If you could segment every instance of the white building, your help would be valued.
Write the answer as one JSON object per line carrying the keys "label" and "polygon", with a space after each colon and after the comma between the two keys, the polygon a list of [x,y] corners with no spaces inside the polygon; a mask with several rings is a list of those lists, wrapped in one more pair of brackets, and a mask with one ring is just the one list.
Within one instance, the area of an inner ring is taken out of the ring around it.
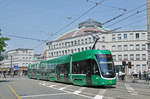
{"label": "white building", "polygon": [[34,56],[34,51],[35,50],[31,49],[17,48],[19,49],[15,49],[13,50],[7,51],[7,55],[3,61],[2,60],[0,68],[4,70],[2,71],[9,71],[9,70],[11,67],[14,68],[14,66],[19,67],[19,69],[20,71],[25,70],[27,70],[27,66],[30,64],[32,64],[32,60]]}
{"label": "white building", "polygon": [[143,71],[148,69],[147,62],[148,58],[147,43],[147,31],[143,30],[131,31],[119,31],[111,32],[108,30],[103,28],[101,24],[101,23],[91,20],[87,20],[87,21],[80,23],[78,28],[66,33],[54,41],[48,42],[46,45],[46,58],[49,59],[66,55],[82,51],[91,49],[94,43],[94,41],[92,35],[98,35],[100,38],[96,45],[96,49],[104,49],[111,50],[115,64],[116,68],[120,68],[122,65],[122,61],[126,60],[127,62],[131,62],[132,66],[132,68],[131,69],[127,69],[127,71],[130,75],[131,72],[138,73],[139,71],[143,72]]}

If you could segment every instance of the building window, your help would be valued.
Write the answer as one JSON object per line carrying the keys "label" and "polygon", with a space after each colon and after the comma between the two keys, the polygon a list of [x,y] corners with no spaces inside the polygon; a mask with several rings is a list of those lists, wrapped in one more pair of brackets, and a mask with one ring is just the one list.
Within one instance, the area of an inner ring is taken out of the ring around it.
{"label": "building window", "polygon": [[136,72],[139,72],[140,70],[140,64],[137,64],[136,67]]}
{"label": "building window", "polygon": [[87,44],[87,37],[85,40],[85,44]]}
{"label": "building window", "polygon": [[138,44],[136,44],[136,50],[140,50],[140,45]]}
{"label": "building window", "polygon": [[124,34],[124,39],[127,39],[127,34]]}
{"label": "building window", "polygon": [[71,41],[71,46],[73,46],[73,41]]}
{"label": "building window", "polygon": [[128,60],[128,54],[124,54],[124,60]]}
{"label": "building window", "polygon": [[122,50],[122,45],[118,45],[118,50]]}
{"label": "building window", "polygon": [[136,39],[139,39],[139,33],[136,33]]}
{"label": "building window", "polygon": [[115,49],[116,51],[116,46],[114,44],[112,47],[113,52]]}
{"label": "building window", "polygon": [[64,43],[62,43],[62,47],[64,47]]}
{"label": "building window", "polygon": [[146,64],[142,64],[142,70],[143,72],[146,71]]}
{"label": "building window", "polygon": [[80,40],[78,40],[78,45],[80,45]]}
{"label": "building window", "polygon": [[80,48],[78,48],[78,52],[80,52]]}
{"label": "building window", "polygon": [[84,48],[82,46],[82,51],[84,51]]}
{"label": "building window", "polygon": [[134,45],[132,44],[130,44],[130,50],[134,50]]}
{"label": "building window", "polygon": [[77,41],[75,39],[74,44],[77,45]]}
{"label": "building window", "polygon": [[142,60],[146,60],[146,54],[142,54]]}
{"label": "building window", "polygon": [[124,45],[124,50],[128,50],[128,46],[126,45]]}
{"label": "building window", "polygon": [[92,49],[90,46],[89,49]]}
{"label": "building window", "polygon": [[102,49],[105,49],[105,45],[102,45]]}
{"label": "building window", "polygon": [[67,50],[65,50],[65,54],[67,55]]}
{"label": "building window", "polygon": [[70,54],[70,49],[68,49],[68,54]]}
{"label": "building window", "polygon": [[146,45],[144,44],[142,44],[142,50],[146,50]]}
{"label": "building window", "polygon": [[112,41],[115,41],[115,34],[112,34]]}
{"label": "building window", "polygon": [[102,41],[105,41],[105,37],[103,35],[102,37]]}
{"label": "building window", "polygon": [[112,55],[114,62],[116,59],[116,55]]}
{"label": "building window", "polygon": [[130,33],[130,40],[134,40],[134,36],[133,33]]}
{"label": "building window", "polygon": [[118,36],[118,40],[121,40],[121,34],[116,35]]}
{"label": "building window", "polygon": [[121,61],[122,61],[122,55],[118,55],[118,60]]}
{"label": "building window", "polygon": [[51,56],[53,56],[53,52],[51,52]]}
{"label": "building window", "polygon": [[91,37],[89,37],[89,43],[93,42],[91,41]]}
{"label": "building window", "polygon": [[130,60],[134,60],[134,54],[130,54]]}
{"label": "building window", "polygon": [[82,39],[81,38],[81,43],[84,44],[84,40]]}
{"label": "building window", "polygon": [[136,54],[136,60],[140,60],[140,54]]}
{"label": "building window", "polygon": [[72,48],[71,51],[72,54],[74,52]]}
{"label": "building window", "polygon": [[141,38],[145,40],[145,33],[142,33],[141,36]]}
{"label": "building window", "polygon": [[85,47],[85,50],[87,50],[87,47]]}

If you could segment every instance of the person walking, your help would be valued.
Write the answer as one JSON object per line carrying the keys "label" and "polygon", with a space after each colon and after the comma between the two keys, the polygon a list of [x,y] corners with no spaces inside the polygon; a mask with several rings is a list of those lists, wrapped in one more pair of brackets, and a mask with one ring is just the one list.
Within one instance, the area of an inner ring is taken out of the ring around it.
{"label": "person walking", "polygon": [[3,77],[6,78],[5,71],[3,71]]}
{"label": "person walking", "polygon": [[150,68],[147,72],[146,77],[146,81],[149,85],[150,75]]}
{"label": "person walking", "polygon": [[141,71],[139,71],[139,78],[141,81]]}

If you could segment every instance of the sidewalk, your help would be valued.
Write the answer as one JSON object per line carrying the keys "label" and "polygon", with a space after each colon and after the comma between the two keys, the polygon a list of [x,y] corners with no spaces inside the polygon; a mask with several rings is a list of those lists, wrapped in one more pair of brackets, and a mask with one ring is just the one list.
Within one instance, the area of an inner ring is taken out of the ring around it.
{"label": "sidewalk", "polygon": [[[147,80],[141,80],[137,78],[134,79],[130,78],[126,78],[124,82],[131,83],[146,84],[148,84],[148,82],[145,81]],[[116,81],[121,82],[123,81],[118,79],[118,80]],[[149,82],[150,85],[150,80]]]}

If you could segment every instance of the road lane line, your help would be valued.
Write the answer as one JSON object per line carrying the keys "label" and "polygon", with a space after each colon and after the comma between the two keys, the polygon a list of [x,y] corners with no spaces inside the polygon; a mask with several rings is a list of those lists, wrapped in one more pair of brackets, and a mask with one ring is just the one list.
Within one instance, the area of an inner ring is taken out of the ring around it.
{"label": "road lane line", "polygon": [[102,95],[104,94],[106,90],[104,89],[100,89],[98,94],[93,98],[96,99],[103,99],[104,96]]}
{"label": "road lane line", "polygon": [[12,85],[8,85],[8,87],[17,98],[18,99],[22,99],[17,93],[11,86]]}
{"label": "road lane line", "polygon": [[54,94],[44,94],[34,95],[22,96],[20,97],[24,98],[35,97],[37,97],[50,96],[60,95],[67,94],[69,93],[58,93]]}
{"label": "road lane line", "polygon": [[128,90],[128,94],[129,93],[132,95],[138,95],[138,94],[129,84],[125,84],[126,88]]}
{"label": "road lane line", "polygon": [[72,85],[67,85],[67,86],[57,89],[59,90],[63,90],[71,86]]}
{"label": "road lane line", "polygon": [[77,94],[81,93],[84,88],[85,90],[85,87],[81,87],[80,89],[73,92],[73,94]]}
{"label": "road lane line", "polygon": [[49,86],[45,86],[47,87],[51,87],[51,88],[57,85],[51,85]]}

